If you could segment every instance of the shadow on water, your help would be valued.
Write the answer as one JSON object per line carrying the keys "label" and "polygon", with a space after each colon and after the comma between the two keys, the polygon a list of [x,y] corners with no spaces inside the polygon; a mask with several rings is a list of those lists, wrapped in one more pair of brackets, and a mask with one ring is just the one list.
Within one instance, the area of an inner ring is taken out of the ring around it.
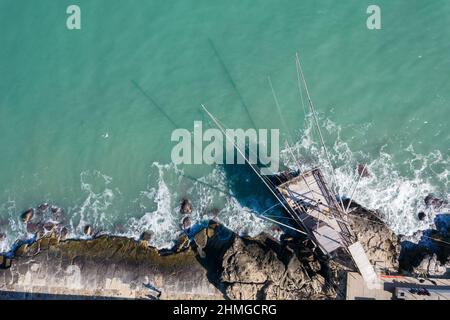
{"label": "shadow on water", "polygon": [[[184,176],[189,179],[207,186],[222,193],[235,198],[241,207],[247,208],[257,216],[265,215],[271,218],[288,225],[292,225],[292,221],[281,208],[280,206],[267,210],[277,204],[277,199],[256,174],[248,164],[238,164],[228,165],[222,165],[226,177],[227,191],[187,175]],[[244,100],[220,54],[211,39],[207,40],[232,87],[239,99],[253,127],[257,128],[252,118],[247,105]],[[177,124],[158,102],[144,89],[135,80],[131,80],[132,84],[143,97],[166,118],[171,125],[175,128],[180,128]],[[290,228],[281,227],[284,233],[295,236],[296,232],[293,232]]]}

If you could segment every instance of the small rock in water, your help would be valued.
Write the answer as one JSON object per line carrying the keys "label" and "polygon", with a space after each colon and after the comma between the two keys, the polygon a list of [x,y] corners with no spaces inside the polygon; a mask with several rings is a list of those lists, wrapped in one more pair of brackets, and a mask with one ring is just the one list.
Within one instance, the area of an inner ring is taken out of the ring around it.
{"label": "small rock in water", "polygon": [[33,217],[34,213],[34,210],[31,208],[27,210],[23,213],[22,212],[21,218],[24,223],[28,223]]}
{"label": "small rock in water", "polygon": [[59,221],[62,217],[62,209],[58,207],[54,206],[51,206],[50,208],[51,214],[52,212],[53,219]]}
{"label": "small rock in water", "polygon": [[49,232],[53,230],[55,228],[55,224],[52,222],[46,222],[44,225],[44,229]]}
{"label": "small rock in water", "polygon": [[213,208],[212,207],[211,212],[213,218],[217,218],[220,212],[221,211],[217,208]]}
{"label": "small rock in water", "polygon": [[38,209],[40,212],[44,212],[48,210],[49,209],[49,205],[48,203],[44,203],[40,205],[39,204]]}
{"label": "small rock in water", "polygon": [[183,214],[188,214],[192,212],[192,202],[188,199],[183,199],[181,204],[180,211]]}
{"label": "small rock in water", "polygon": [[427,207],[431,207],[434,209],[438,209],[444,204],[444,200],[440,199],[436,197],[432,194],[430,194],[425,197],[424,201]]}
{"label": "small rock in water", "polygon": [[425,219],[426,215],[426,214],[422,211],[418,213],[418,218],[421,222],[422,221]]}
{"label": "small rock in water", "polygon": [[187,229],[191,227],[191,220],[189,216],[187,216],[182,219],[182,227],[183,229]]}
{"label": "small rock in water", "polygon": [[357,168],[358,174],[362,177],[370,177],[370,174],[368,170],[367,166],[366,166],[362,164],[358,164]]}
{"label": "small rock in water", "polygon": [[122,234],[127,232],[127,228],[124,225],[120,223],[116,223],[114,226],[114,233],[117,234]]}
{"label": "small rock in water", "polygon": [[1,232],[0,233],[0,241],[2,241],[6,238],[6,234]]}
{"label": "small rock in water", "polygon": [[91,226],[90,225],[86,225],[84,228],[84,234],[88,236],[92,236],[93,232],[93,230]]}
{"label": "small rock in water", "polygon": [[147,242],[151,240],[152,236],[152,233],[147,231],[145,231],[141,234],[140,239],[142,241],[147,241]]}

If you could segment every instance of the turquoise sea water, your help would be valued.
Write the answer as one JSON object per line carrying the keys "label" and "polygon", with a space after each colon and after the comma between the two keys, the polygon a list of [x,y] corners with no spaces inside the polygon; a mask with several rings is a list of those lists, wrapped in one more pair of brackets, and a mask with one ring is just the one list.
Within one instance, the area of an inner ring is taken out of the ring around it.
{"label": "turquoise sea water", "polygon": [[[0,231],[7,234],[0,244],[3,251],[16,239],[29,236],[20,222],[19,212],[44,201],[62,206],[72,236],[80,236],[85,224],[92,224],[98,230],[137,236],[146,229],[154,232],[153,244],[166,246],[179,229],[178,205],[181,198],[187,196],[194,201],[194,220],[210,216],[213,208],[219,209],[218,218],[233,229],[253,233],[271,229],[270,225],[255,217],[251,211],[269,206],[271,202],[258,196],[261,188],[240,174],[220,167],[202,166],[172,166],[169,155],[174,144],[169,140],[174,125],[192,130],[194,120],[206,120],[199,107],[202,102],[219,118],[230,127],[280,128],[281,124],[267,80],[270,75],[288,127],[281,127],[282,139],[294,136],[296,152],[306,167],[326,162],[313,134],[299,98],[294,55],[299,50],[312,96],[320,117],[339,181],[341,195],[351,194],[357,163],[368,163],[372,178],[362,180],[356,200],[370,208],[380,210],[397,233],[411,234],[432,224],[432,212],[424,223],[417,220],[416,213],[423,209],[423,199],[430,191],[448,200],[449,192],[450,131],[449,126],[450,94],[450,2],[446,0],[424,1],[415,0],[377,1],[382,13],[382,30],[368,30],[366,9],[374,1],[253,0],[209,1],[205,0],[143,1],[110,1],[0,0]],[[66,8],[72,4],[80,5],[82,29],[69,31],[66,27]],[[195,182],[192,178],[201,178],[204,183]],[[170,121],[160,110],[170,115]]]}

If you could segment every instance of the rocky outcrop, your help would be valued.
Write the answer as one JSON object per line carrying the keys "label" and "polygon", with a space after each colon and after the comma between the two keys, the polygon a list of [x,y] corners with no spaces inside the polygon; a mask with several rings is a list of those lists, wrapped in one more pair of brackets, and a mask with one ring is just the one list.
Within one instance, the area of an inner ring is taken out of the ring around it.
{"label": "rocky outcrop", "polygon": [[310,261],[293,253],[284,257],[279,257],[273,249],[269,248],[260,239],[251,241],[244,239],[236,238],[232,245],[225,253],[222,264],[221,281],[226,287],[226,296],[232,299],[321,299],[334,297],[335,293],[327,288],[325,278],[320,274],[321,268],[320,264],[311,253]]}
{"label": "rocky outcrop", "polygon": [[409,241],[404,241],[399,261],[401,272],[414,275],[436,277],[446,277],[450,275],[450,214],[442,214],[436,216],[435,223],[436,229],[423,232],[419,243],[413,243]]}
{"label": "rocky outcrop", "polygon": [[368,211],[356,205],[354,209],[348,216],[350,224],[358,239],[358,240],[362,245],[366,252],[371,263],[385,272],[394,272],[398,271],[398,261],[401,249],[400,238],[385,225],[375,212]]}
{"label": "rocky outcrop", "polygon": [[267,235],[263,234],[255,238],[245,237],[239,237],[216,222],[211,222],[208,227],[197,233],[194,239],[195,247],[199,254],[199,260],[209,271],[209,278],[223,293],[225,298],[230,299],[320,299],[333,298],[337,295],[329,284],[335,280],[325,278],[326,273],[318,259],[309,248],[297,240],[289,239],[278,241]]}

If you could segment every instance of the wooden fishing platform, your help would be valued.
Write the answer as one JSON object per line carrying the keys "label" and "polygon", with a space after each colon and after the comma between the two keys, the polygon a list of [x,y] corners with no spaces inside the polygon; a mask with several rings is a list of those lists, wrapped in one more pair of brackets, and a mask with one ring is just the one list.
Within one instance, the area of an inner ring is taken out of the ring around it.
{"label": "wooden fishing platform", "polygon": [[298,175],[291,178],[287,177],[286,181],[276,186],[276,191],[289,210],[294,219],[299,223],[301,227],[307,231],[324,254],[329,254],[341,247],[347,247],[354,243],[356,239],[347,221],[344,213],[338,202],[326,183],[320,168],[315,168],[307,172]]}

